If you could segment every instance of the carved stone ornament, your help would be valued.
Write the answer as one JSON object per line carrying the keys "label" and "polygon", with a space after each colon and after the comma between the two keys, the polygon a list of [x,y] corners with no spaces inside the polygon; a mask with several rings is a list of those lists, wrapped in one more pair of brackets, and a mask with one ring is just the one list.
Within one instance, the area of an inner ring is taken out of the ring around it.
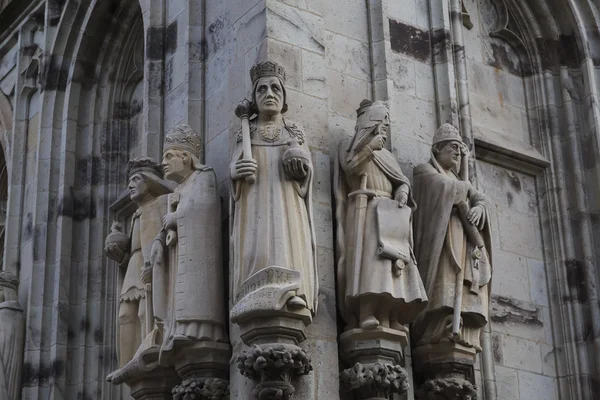
{"label": "carved stone ornament", "polygon": [[[309,324],[316,310],[318,287],[317,282],[315,240],[312,206],[312,184],[314,172],[309,149],[304,139],[304,131],[299,125],[284,119],[282,115],[285,111],[286,95],[284,84],[286,70],[281,66],[270,61],[253,66],[251,73],[253,84],[253,102],[243,101],[236,109],[236,115],[242,119],[242,130],[230,167],[231,189],[234,212],[232,228],[233,276],[233,300],[232,321],[239,324],[258,315],[295,314]],[[248,120],[251,114],[256,114],[254,119]]]}
{"label": "carved stone ornament", "polygon": [[362,398],[377,398],[390,399],[395,394],[403,394],[407,392],[409,385],[407,371],[402,367],[398,365],[384,364],[379,363],[371,364],[366,364],[356,363],[353,367],[342,371],[340,375],[340,381],[342,389],[348,392],[353,391],[359,392]]}
{"label": "carved stone ornament", "polygon": [[485,197],[468,181],[468,150],[462,141],[457,129],[445,123],[434,136],[430,162],[415,167],[414,174],[415,199],[419,206],[415,213],[415,237],[420,238],[415,244],[415,252],[421,274],[425,282],[429,304],[413,324],[411,335],[417,347],[434,346],[454,351],[448,342],[474,349],[473,354],[481,351],[480,338],[481,331],[488,321],[489,309],[490,285],[492,273],[490,209]]}
{"label": "carved stone ornament", "polygon": [[416,390],[415,397],[418,400],[477,400],[477,388],[469,381],[459,377],[452,377],[448,378],[441,378],[428,380]]}
{"label": "carved stone ornament", "polygon": [[[105,241],[105,254],[120,265],[118,285],[120,296],[117,326],[118,360],[121,373],[132,372],[131,364],[125,368],[128,363],[132,362],[142,342],[142,338],[146,337],[153,327],[151,285],[142,283],[141,273],[150,257],[151,246],[162,227],[162,218],[167,212],[167,199],[164,195],[170,191],[169,186],[163,179],[161,166],[148,157],[140,157],[128,162],[127,173],[130,200],[138,207],[132,217],[128,234],[124,234],[121,222],[114,222],[110,232]],[[109,380],[121,374],[116,371],[108,377]],[[118,378],[115,384],[122,380]]]}
{"label": "carved stone ornament", "polygon": [[17,290],[19,282],[18,278],[13,274],[7,271],[0,271],[0,399],[19,399],[21,391],[21,379],[25,334],[25,320],[23,315],[23,311],[17,299]]}
{"label": "carved stone ornament", "polygon": [[295,391],[292,381],[295,377],[306,375],[312,371],[311,361],[306,352],[299,347],[294,345],[279,344],[274,346],[262,346],[256,345],[238,355],[236,360],[238,368],[242,374],[258,383],[253,393],[258,400],[287,400],[291,399]]}
{"label": "carved stone ornament", "polygon": [[427,298],[413,252],[412,216],[415,205],[410,181],[403,173],[393,154],[384,147],[390,123],[389,111],[385,103],[378,101],[363,100],[357,112],[357,122],[354,135],[342,139],[338,151],[334,174],[337,224],[339,305],[347,330],[358,328],[363,329],[374,329],[381,326],[403,331],[403,325],[411,322],[427,303]]}
{"label": "carved stone ornament", "polygon": [[173,395],[173,400],[229,400],[230,388],[229,381],[216,378],[193,378],[184,380],[181,384],[177,385],[172,391]]}

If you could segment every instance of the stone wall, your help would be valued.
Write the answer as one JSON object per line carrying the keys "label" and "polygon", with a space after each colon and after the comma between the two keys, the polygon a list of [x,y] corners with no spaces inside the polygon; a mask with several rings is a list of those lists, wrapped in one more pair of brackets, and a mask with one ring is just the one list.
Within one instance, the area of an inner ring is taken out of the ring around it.
{"label": "stone wall", "polygon": [[[116,266],[104,257],[101,244],[115,215],[110,206],[123,192],[126,160],[145,153],[159,160],[164,132],[178,123],[188,123],[204,137],[204,162],[215,168],[224,210],[229,210],[229,165],[234,135],[241,124],[232,111],[238,102],[251,96],[250,66],[267,58],[286,66],[289,112],[284,116],[304,126],[316,170],[314,206],[318,247],[320,306],[303,345],[313,359],[314,372],[299,381],[296,399],[343,399],[338,388],[338,324],[335,278],[332,176],[335,150],[342,137],[353,133],[358,104],[365,98],[389,101],[392,118],[389,146],[410,179],[414,167],[430,158],[430,143],[437,127],[446,121],[459,125],[476,158],[470,178],[493,203],[492,223],[494,235],[490,349],[475,367],[482,398],[488,399],[495,384],[498,399],[594,399],[598,392],[600,360],[600,311],[597,294],[600,196],[598,81],[599,52],[597,6],[586,0],[520,2],[515,0],[345,0],[142,0],[138,2],[113,0],[0,1],[0,119],[0,141],[9,169],[9,191],[3,268],[20,275],[19,297],[27,319],[22,399],[126,399],[127,389],[116,389],[103,380],[115,367]],[[248,399],[253,387],[231,364],[231,398]],[[235,325],[229,326],[233,354],[244,349]],[[458,3],[463,11],[458,28],[452,10]],[[457,45],[456,28],[461,30],[465,43]],[[462,53],[467,79],[460,81]],[[410,373],[412,361],[409,348],[405,363]],[[224,211],[223,223],[226,228],[230,217]]]}

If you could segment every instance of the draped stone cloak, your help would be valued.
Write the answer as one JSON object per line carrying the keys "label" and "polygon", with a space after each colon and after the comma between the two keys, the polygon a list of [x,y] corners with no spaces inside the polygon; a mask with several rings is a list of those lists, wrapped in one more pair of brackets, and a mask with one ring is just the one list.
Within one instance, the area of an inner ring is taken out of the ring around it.
{"label": "draped stone cloak", "polygon": [[[153,199],[139,207],[133,214],[129,234],[130,242],[129,257],[126,258],[121,265],[126,265],[125,273],[121,273],[119,281],[120,291],[120,302],[139,301],[139,307],[145,307],[145,289],[141,279],[141,269],[150,258],[151,246],[157,234],[161,231],[162,225],[162,218],[166,214],[167,206],[167,196],[163,195]],[[145,321],[141,321],[141,338],[147,335]],[[120,345],[120,333],[119,324],[117,324],[117,349]],[[118,360],[121,367],[130,360]]]}
{"label": "draped stone cloak", "polygon": [[194,340],[227,341],[223,286],[224,282],[222,264],[220,200],[214,170],[208,167],[200,166],[169,195],[169,211],[176,214],[177,226],[171,235],[162,231],[160,237],[164,244],[169,235],[176,240],[167,243],[163,265],[153,267],[153,308],[156,321],[164,323],[164,336],[160,354],[160,365],[170,364],[170,356],[176,348],[176,342]]}
{"label": "draped stone cloak", "polygon": [[24,342],[24,318],[22,309],[17,301],[5,301],[0,304],[0,399],[19,399],[21,390],[21,378],[20,374],[22,369]]}
{"label": "draped stone cloak", "polygon": [[[413,199],[410,181],[403,173],[393,154],[386,149],[372,152],[368,147],[364,146],[350,157],[349,146],[352,136],[342,140],[338,151],[334,174],[338,244],[338,289],[340,293],[340,307],[347,322],[349,314],[353,308],[352,302],[359,296],[372,294],[384,296],[398,313],[401,325],[410,322],[426,306],[427,296],[420,277],[412,250],[413,245],[412,232],[412,214],[416,206]],[[395,274],[392,265],[393,261],[378,252],[381,245],[382,232],[378,222],[380,209],[386,203],[397,209],[393,212],[394,223],[402,226],[402,236],[394,239],[400,244],[406,265],[399,275]],[[365,216],[361,267],[357,276],[354,271],[356,231],[356,198],[347,195],[360,188],[360,177],[363,172],[367,172],[367,188],[376,194],[368,200]],[[403,183],[409,188],[407,205],[401,208],[394,198]],[[358,279],[358,292],[354,289]]]}
{"label": "draped stone cloak", "polygon": [[[413,325],[413,337],[417,342],[424,333],[429,323],[430,315],[437,312],[448,315],[453,313],[456,290],[456,280],[459,269],[464,269],[463,295],[461,313],[465,326],[472,328],[482,328],[487,322],[488,317],[490,285],[492,271],[491,258],[491,233],[488,204],[484,197],[473,188],[471,197],[467,196],[471,185],[468,181],[461,181],[455,173],[446,173],[432,154],[430,162],[417,166],[414,171],[414,182],[415,200],[420,207],[415,214],[415,252],[430,302],[425,310]],[[462,222],[455,206],[465,200],[471,208],[477,205],[483,207],[484,211],[478,228],[485,242],[482,257],[477,266],[472,256],[473,246],[468,242]]]}
{"label": "draped stone cloak", "polygon": [[[304,132],[300,126],[289,121],[284,122],[280,138],[272,143],[257,138],[256,124],[251,120],[251,132],[252,156],[259,165],[255,183],[249,184],[242,179],[236,181],[230,180],[234,211],[232,225],[231,246],[233,261],[233,293],[234,305],[241,299],[240,289],[246,280],[259,271],[272,265],[300,272],[300,286],[296,294],[304,299],[312,313],[316,312],[318,293],[316,250],[312,206],[312,184],[314,172],[312,163],[309,158],[308,172],[306,177],[299,181],[288,176],[283,167],[283,153],[290,148],[288,141],[295,138],[308,155],[310,152],[304,138]],[[243,155],[241,133],[232,160],[231,169]]]}

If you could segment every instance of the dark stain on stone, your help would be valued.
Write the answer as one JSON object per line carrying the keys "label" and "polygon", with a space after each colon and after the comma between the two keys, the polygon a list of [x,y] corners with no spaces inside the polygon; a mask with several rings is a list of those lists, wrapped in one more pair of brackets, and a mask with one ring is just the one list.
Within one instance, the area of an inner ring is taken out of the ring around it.
{"label": "dark stain on stone", "polygon": [[506,194],[508,206],[511,207],[513,205],[514,201],[514,199],[512,193],[508,192]]}
{"label": "dark stain on stone", "polygon": [[51,365],[46,365],[42,362],[39,366],[34,365],[28,362],[24,363],[22,381],[24,386],[36,386],[49,383],[49,382],[62,379],[65,373],[65,363],[61,360],[54,360]]}
{"label": "dark stain on stone", "polygon": [[94,330],[94,337],[95,343],[100,344],[104,343],[103,342],[104,337],[103,336],[103,330],[98,328]]}
{"label": "dark stain on stone", "polygon": [[530,64],[526,60],[522,60],[518,51],[516,51],[509,47],[506,43],[502,42],[498,43],[499,42],[491,41],[492,55],[492,59],[488,60],[488,64],[496,68],[507,72],[516,76],[528,76],[532,73]]}
{"label": "dark stain on stone", "polygon": [[568,301],[574,301],[582,303],[587,303],[589,296],[587,288],[583,262],[578,260],[566,260],[565,264],[567,276],[567,282],[572,295],[564,299]]}
{"label": "dark stain on stone", "polygon": [[164,28],[160,27],[150,27],[147,29],[146,46],[146,56],[148,60],[155,61],[162,61],[163,57],[164,45]]}
{"label": "dark stain on stone", "polygon": [[444,63],[448,61],[448,51],[451,46],[451,36],[449,30],[440,28],[431,30],[430,38],[431,42],[431,46],[433,51],[433,60],[434,64],[439,64]]}
{"label": "dark stain on stone", "polygon": [[527,325],[531,325],[539,327],[543,327],[543,322],[540,316],[541,310],[537,307],[532,307],[525,303],[503,296],[494,296],[492,300],[490,316],[492,321],[496,323],[505,324],[510,323]]}
{"label": "dark stain on stone", "polygon": [[[49,0],[48,3],[48,23],[50,26],[54,26],[58,25],[66,0]],[[73,2],[70,2],[71,8],[74,6]],[[67,12],[73,12],[70,8]],[[75,11],[77,10],[72,10]]]}
{"label": "dark stain on stone", "polygon": [[97,65],[96,62],[89,61],[83,60],[78,59],[75,63],[74,70],[73,68],[72,82],[79,83],[84,90],[91,90],[96,82],[96,69]]}
{"label": "dark stain on stone", "polygon": [[207,50],[207,58],[209,58],[223,48],[225,43],[224,30],[226,20],[224,16],[221,16],[212,23],[207,27],[208,41],[205,40],[208,46],[206,50]]}
{"label": "dark stain on stone", "polygon": [[177,20],[176,20],[169,24],[166,29],[165,42],[165,51],[168,56],[174,54],[177,48],[178,43],[178,39],[177,34],[178,33]]}
{"label": "dark stain on stone", "polygon": [[582,161],[584,169],[591,169],[595,168],[597,158],[595,154],[594,146],[595,138],[591,136],[587,136],[582,139],[581,154],[582,152]]}
{"label": "dark stain on stone", "polygon": [[87,319],[83,319],[80,321],[80,325],[79,327],[81,332],[85,332],[89,331],[90,327],[90,324],[88,320]]}
{"label": "dark stain on stone", "polygon": [[494,360],[496,364],[503,364],[503,357],[502,352],[501,339],[499,335],[495,334],[493,335],[492,336],[492,348]]}
{"label": "dark stain on stone", "polygon": [[511,172],[506,171],[507,178],[509,183],[512,187],[518,193],[522,191],[522,184],[518,176],[515,174]]}
{"label": "dark stain on stone", "polygon": [[75,180],[76,186],[94,185],[98,185],[100,183],[101,169],[102,160],[96,156],[80,158],[77,161]]}
{"label": "dark stain on stone", "polygon": [[33,238],[34,232],[33,222],[32,213],[28,213],[26,217],[26,223],[24,233],[24,240],[26,241],[32,238]]}
{"label": "dark stain on stone", "polygon": [[79,191],[71,187],[68,193],[64,195],[61,199],[60,197],[57,205],[58,211],[58,215],[70,217],[75,221],[83,221],[89,219],[94,219],[96,216],[96,200],[90,197],[86,189],[85,192]]}
{"label": "dark stain on stone", "polygon": [[45,248],[44,244],[46,243],[46,225],[43,226],[37,225],[35,227],[35,238],[33,244],[33,253],[34,261],[36,262],[44,260],[45,256]]}
{"label": "dark stain on stone", "polygon": [[55,55],[51,55],[48,62],[46,63],[44,73],[43,71],[41,82],[41,91],[65,91],[67,85],[69,72],[67,67],[63,68],[62,57]]}
{"label": "dark stain on stone", "polygon": [[390,38],[392,51],[412,57],[422,62],[426,62],[430,61],[431,51],[431,42],[429,32],[421,30],[417,28],[389,18]]}

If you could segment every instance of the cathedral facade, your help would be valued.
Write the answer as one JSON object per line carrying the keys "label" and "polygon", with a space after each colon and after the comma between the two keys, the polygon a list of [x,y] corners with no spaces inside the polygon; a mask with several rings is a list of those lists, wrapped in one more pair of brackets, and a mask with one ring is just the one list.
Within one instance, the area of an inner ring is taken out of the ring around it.
{"label": "cathedral facade", "polygon": [[[375,399],[594,400],[600,393],[600,7],[589,0],[0,0],[0,209],[2,252],[0,279],[0,400],[74,399],[226,399]],[[150,210],[154,198],[135,198],[136,174],[163,203]],[[455,186],[433,190],[443,178]],[[140,258],[129,278],[136,250]]]}

